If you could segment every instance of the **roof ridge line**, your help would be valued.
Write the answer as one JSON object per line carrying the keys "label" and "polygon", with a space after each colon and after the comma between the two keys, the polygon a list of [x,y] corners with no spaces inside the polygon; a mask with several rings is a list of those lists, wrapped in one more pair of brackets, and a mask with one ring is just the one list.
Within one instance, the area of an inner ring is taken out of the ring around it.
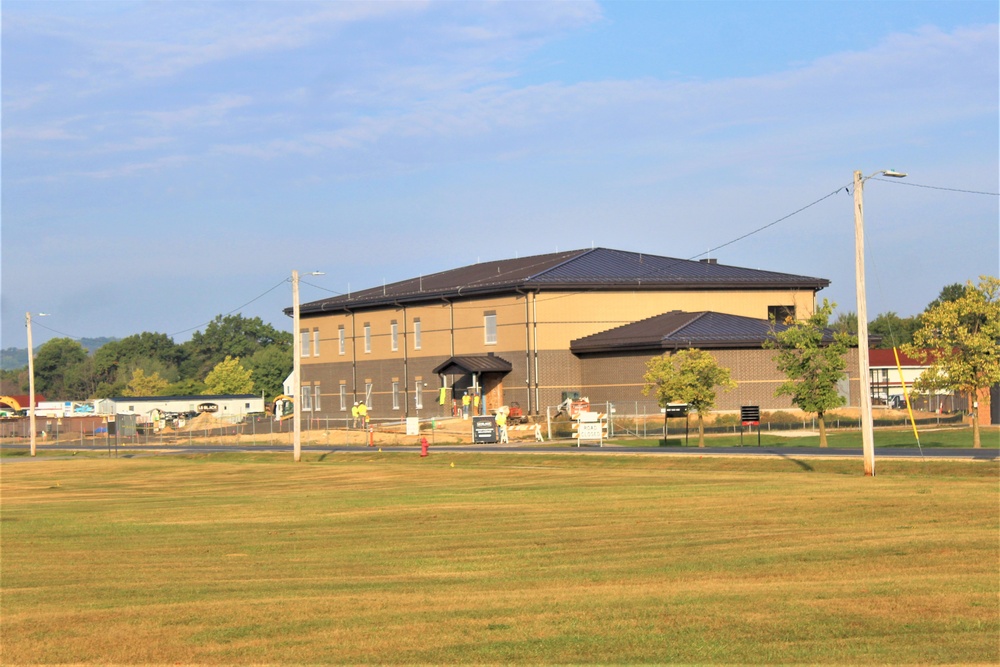
{"label": "roof ridge line", "polygon": [[567,251],[574,253],[572,257],[570,257],[565,260],[538,273],[528,276],[523,280],[526,282],[536,279],[541,276],[589,254],[599,249],[600,248],[592,248],[590,249],[584,249],[573,251]]}
{"label": "roof ridge line", "polygon": [[682,324],[676,328],[670,331],[660,338],[662,339],[660,340],[669,338],[698,320],[708,314],[709,311],[697,311],[693,312],[678,310],[675,312],[686,312],[695,316],[687,320]]}

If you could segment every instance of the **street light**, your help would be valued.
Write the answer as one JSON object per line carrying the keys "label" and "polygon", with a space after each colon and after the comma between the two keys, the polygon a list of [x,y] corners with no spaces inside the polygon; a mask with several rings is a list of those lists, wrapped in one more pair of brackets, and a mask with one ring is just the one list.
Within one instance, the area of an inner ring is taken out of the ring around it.
{"label": "street light", "polygon": [[[301,349],[301,334],[299,330],[300,313],[299,292],[299,274],[298,270],[293,270],[291,278],[292,284],[293,310],[293,375],[292,382],[293,426],[293,460],[298,463],[301,458]],[[323,272],[310,272],[305,275],[324,275]]]}
{"label": "street light", "polygon": [[[35,406],[35,381],[33,355],[34,357],[32,331],[32,314],[26,311],[26,324],[27,334],[29,377],[29,404],[30,454],[33,458],[36,454],[36,429]],[[39,313],[36,315],[40,317],[49,315],[46,313]]]}
{"label": "street light", "polygon": [[891,170],[880,170],[867,177],[862,177],[862,172],[854,171],[855,237],[855,250],[859,364],[861,395],[860,400],[864,466],[864,475],[874,477],[874,438],[869,363],[868,324],[865,292],[864,249],[863,188],[865,181],[877,175],[882,175],[895,178],[904,178],[907,174]]}

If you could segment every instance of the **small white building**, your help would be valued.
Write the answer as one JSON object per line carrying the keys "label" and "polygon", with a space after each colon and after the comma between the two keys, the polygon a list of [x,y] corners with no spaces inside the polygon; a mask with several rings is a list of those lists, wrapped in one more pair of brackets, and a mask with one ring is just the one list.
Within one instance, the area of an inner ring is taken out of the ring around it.
{"label": "small white building", "polygon": [[929,366],[899,352],[899,366],[892,349],[870,349],[869,357],[872,397],[875,407],[905,408],[905,401],[903,389],[904,383],[911,396],[911,403],[918,409],[937,412],[951,412],[962,409],[962,405],[951,392],[940,390],[917,396],[913,395],[913,384]]}
{"label": "small white building", "polygon": [[187,415],[207,413],[219,418],[240,419],[249,414],[265,412],[263,397],[250,394],[237,395],[154,396],[150,397],[115,397],[95,400],[95,412],[99,415],[148,415],[154,411],[167,414]]}

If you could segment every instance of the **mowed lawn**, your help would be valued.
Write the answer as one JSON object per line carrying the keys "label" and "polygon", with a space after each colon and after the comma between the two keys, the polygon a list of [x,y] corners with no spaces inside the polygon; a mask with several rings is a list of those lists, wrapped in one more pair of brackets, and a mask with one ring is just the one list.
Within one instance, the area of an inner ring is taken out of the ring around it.
{"label": "mowed lawn", "polygon": [[997,664],[1000,660],[1000,512],[997,463],[880,461],[876,479],[860,475],[861,461],[642,456],[433,453],[427,460],[408,453],[366,453],[306,457],[297,465],[284,454],[12,461],[0,466],[2,510],[2,663],[206,663],[656,663]]}

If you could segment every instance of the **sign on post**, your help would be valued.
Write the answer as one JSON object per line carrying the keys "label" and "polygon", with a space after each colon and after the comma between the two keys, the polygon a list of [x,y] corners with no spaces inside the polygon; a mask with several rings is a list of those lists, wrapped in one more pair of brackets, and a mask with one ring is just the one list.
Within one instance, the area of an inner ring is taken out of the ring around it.
{"label": "sign on post", "polygon": [[760,406],[741,406],[741,440],[740,445],[743,446],[743,431],[742,427],[749,426],[757,426],[758,440],[758,446],[760,446]]}
{"label": "sign on post", "polygon": [[498,440],[498,435],[496,421],[494,416],[472,416],[473,443],[496,443]]}
{"label": "sign on post", "polygon": [[597,441],[603,448],[603,440],[607,438],[608,421],[607,414],[587,411],[584,411],[579,413],[574,420],[573,429],[573,434],[579,448],[583,441]]}

